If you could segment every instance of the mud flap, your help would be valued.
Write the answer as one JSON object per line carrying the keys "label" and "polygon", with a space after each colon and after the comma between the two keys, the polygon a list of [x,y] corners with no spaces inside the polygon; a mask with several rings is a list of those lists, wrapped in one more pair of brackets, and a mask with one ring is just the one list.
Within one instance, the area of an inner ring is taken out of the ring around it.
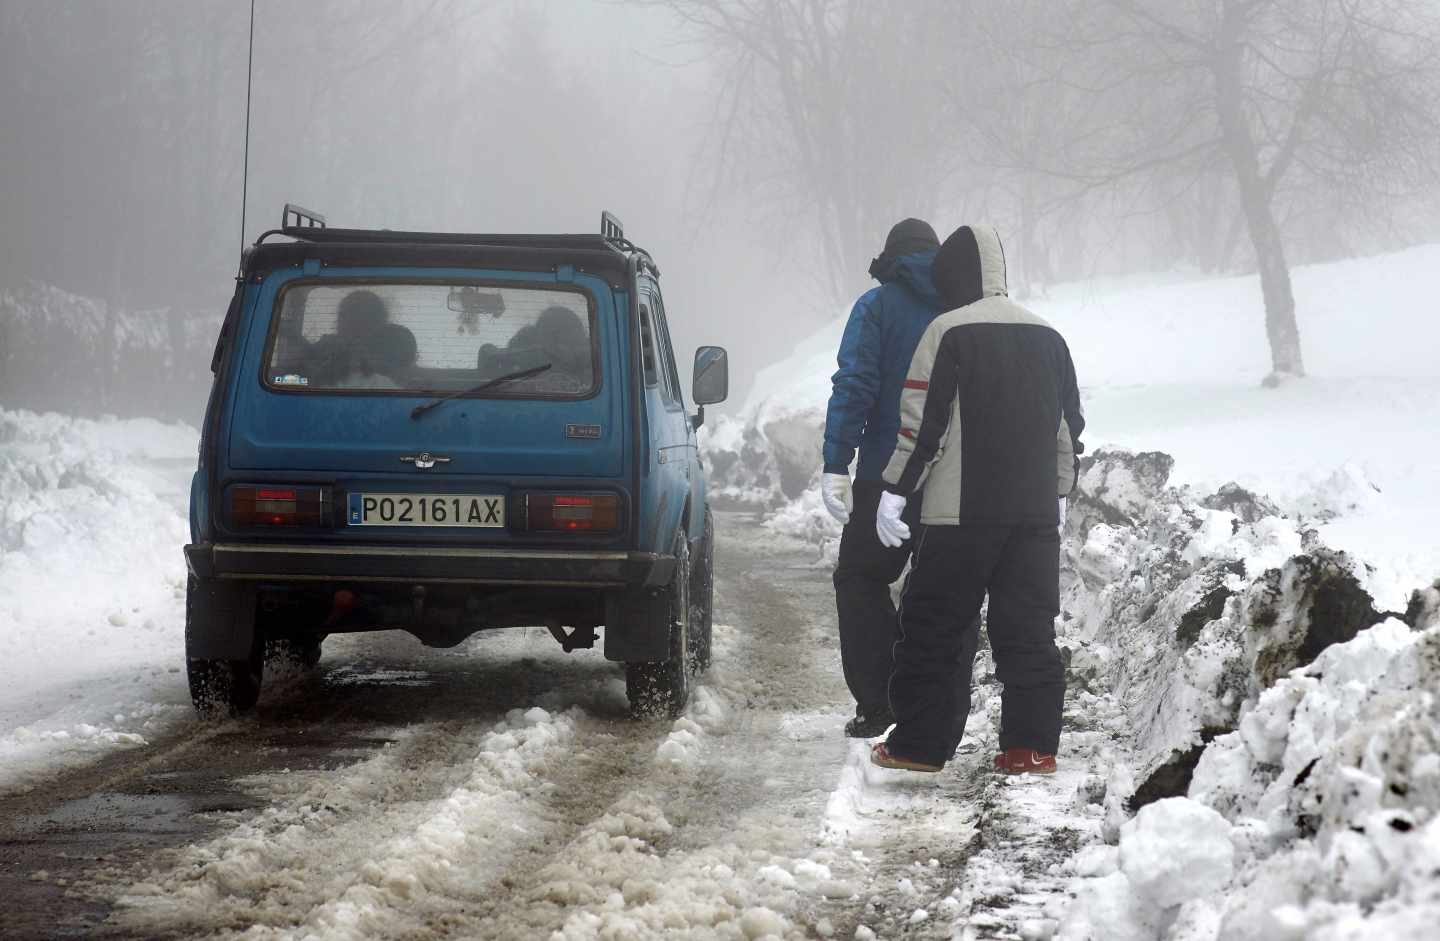
{"label": "mud flap", "polygon": [[192,578],[188,587],[186,635],[186,654],[188,659],[219,660],[245,660],[250,657],[254,643],[257,594],[253,587],[241,582]]}
{"label": "mud flap", "polygon": [[642,590],[612,591],[605,595],[604,653],[607,660],[626,662],[662,661],[670,659],[670,599],[666,593]]}

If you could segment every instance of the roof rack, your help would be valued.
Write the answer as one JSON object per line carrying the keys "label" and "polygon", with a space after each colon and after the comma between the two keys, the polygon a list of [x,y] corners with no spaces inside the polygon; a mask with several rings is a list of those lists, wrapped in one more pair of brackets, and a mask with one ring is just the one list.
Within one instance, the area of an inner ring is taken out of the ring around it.
{"label": "roof rack", "polygon": [[603,238],[620,241],[624,240],[622,223],[615,215],[608,211],[602,211],[600,232]]}
{"label": "roof rack", "polygon": [[601,238],[621,252],[626,254],[633,253],[637,254],[640,258],[642,265],[650,270],[658,277],[659,271],[648,252],[633,243],[624,236],[623,225],[617,216],[608,211],[602,211],[600,230]]}
{"label": "roof rack", "polygon": [[288,203],[284,207],[281,228],[262,233],[256,241],[257,247],[272,235],[282,235],[302,242],[342,244],[406,244],[574,250],[608,250],[627,256],[635,255],[643,268],[658,276],[660,271],[647,251],[625,238],[622,223],[615,215],[607,211],[602,212],[599,234],[530,234],[422,232],[384,229],[330,228],[322,214]]}
{"label": "roof rack", "polygon": [[[291,203],[286,203],[282,212],[282,231],[294,228],[326,228],[327,224],[324,216]],[[291,222],[292,216],[295,221],[293,226]]]}

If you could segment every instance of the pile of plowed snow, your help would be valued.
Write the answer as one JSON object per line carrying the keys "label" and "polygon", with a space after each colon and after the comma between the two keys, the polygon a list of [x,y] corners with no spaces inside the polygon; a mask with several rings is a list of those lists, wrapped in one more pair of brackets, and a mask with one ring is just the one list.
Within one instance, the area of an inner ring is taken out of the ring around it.
{"label": "pile of plowed snow", "polygon": [[1068,522],[1062,644],[1069,650],[1072,687],[1112,697],[1125,716],[1126,753],[1116,756],[1108,781],[1089,783],[1089,792],[1106,805],[1105,837],[1119,848],[1089,855],[1060,935],[1067,938],[1277,938],[1340,937],[1428,923],[1440,913],[1440,825],[1435,816],[1440,809],[1440,589],[1419,585],[1401,611],[1381,611],[1362,584],[1366,566],[1325,544],[1307,520],[1281,516],[1270,501],[1232,485],[1208,495],[1167,484],[1172,460],[1161,453],[1103,452],[1087,459]]}
{"label": "pile of plowed snow", "polygon": [[1440,725],[1440,626],[1417,631],[1392,618],[1326,650],[1312,663],[1276,683],[1250,704],[1237,730],[1217,738],[1202,754],[1187,794],[1148,804],[1119,828],[1118,845],[1092,851],[1058,936],[1071,939],[1323,939],[1424,936],[1440,917]]}
{"label": "pile of plowed snow", "polygon": [[78,420],[52,414],[0,411],[0,606],[0,634],[7,674],[0,696],[0,787],[16,782],[35,764],[113,744],[138,743],[153,724],[182,707],[184,570],[180,547],[188,540],[184,503],[197,444],[194,429],[147,420]]}

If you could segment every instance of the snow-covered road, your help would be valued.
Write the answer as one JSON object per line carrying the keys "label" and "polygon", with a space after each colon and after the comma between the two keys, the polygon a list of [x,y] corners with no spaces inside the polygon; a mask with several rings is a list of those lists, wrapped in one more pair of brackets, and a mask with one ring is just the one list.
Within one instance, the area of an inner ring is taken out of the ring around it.
{"label": "snow-covered road", "polygon": [[687,716],[670,724],[629,722],[619,672],[593,651],[565,656],[543,630],[500,632],[447,651],[426,650],[406,634],[332,638],[318,673],[271,685],[254,718],[211,726],[184,719],[145,746],[116,752],[25,792],[0,795],[0,887],[6,936],[49,937],[62,930],[150,938],[242,934],[252,938],[363,937],[853,937],[862,924],[884,936],[944,937],[967,921],[988,937],[1017,933],[1062,886],[1043,874],[1093,831],[1097,819],[1070,807],[1099,734],[1072,722],[1070,771],[1051,780],[1013,785],[990,778],[986,729],[945,774],[932,777],[877,771],[840,732],[849,702],[839,668],[828,573],[794,543],[770,540],[744,515],[724,515],[720,527],[717,657]]}

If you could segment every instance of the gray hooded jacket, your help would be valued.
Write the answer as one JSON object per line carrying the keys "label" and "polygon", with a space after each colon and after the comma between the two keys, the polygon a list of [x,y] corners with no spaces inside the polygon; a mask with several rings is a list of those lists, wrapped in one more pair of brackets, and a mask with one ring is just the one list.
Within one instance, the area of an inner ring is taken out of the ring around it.
{"label": "gray hooded jacket", "polygon": [[1007,298],[1004,250],[993,226],[965,226],[953,233],[938,253],[931,273],[946,310],[929,324],[914,354],[901,397],[901,427],[884,478],[889,491],[908,496],[924,487],[923,524],[1000,523],[1055,524],[1056,497],[1069,495],[1075,485],[1084,421],[1072,359],[1063,337],[1049,323]]}

